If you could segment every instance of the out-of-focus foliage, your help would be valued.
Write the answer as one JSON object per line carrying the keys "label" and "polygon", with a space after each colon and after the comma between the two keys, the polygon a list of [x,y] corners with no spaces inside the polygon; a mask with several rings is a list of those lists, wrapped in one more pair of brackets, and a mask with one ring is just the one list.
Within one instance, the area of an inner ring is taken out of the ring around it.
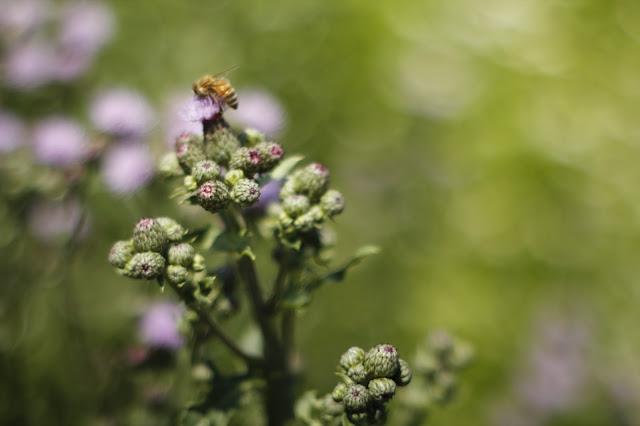
{"label": "out-of-focus foliage", "polygon": [[[640,248],[640,129],[636,115],[640,107],[640,7],[633,1],[442,0],[385,2],[324,1],[132,1],[112,0],[116,23],[113,41],[97,55],[97,63],[67,91],[55,86],[33,93],[2,91],[1,106],[31,119],[66,109],[82,122],[90,122],[89,103],[100,87],[125,86],[142,91],[161,112],[176,93],[186,95],[194,79],[239,64],[229,77],[242,98],[242,88],[261,87],[281,101],[287,120],[277,139],[289,154],[302,153],[332,169],[332,185],[345,194],[346,210],[336,221],[338,259],[366,242],[383,248],[375,261],[349,273],[344,283],[321,290],[299,324],[300,366],[306,370],[301,388],[329,392],[334,382],[329,374],[344,347],[390,341],[403,353],[412,353],[429,330],[445,328],[474,344],[476,362],[462,379],[456,404],[430,413],[429,424],[519,424],[588,425],[640,423],[639,350],[640,269],[637,259]],[[151,374],[139,361],[143,347],[136,328],[138,319],[156,297],[157,289],[133,285],[114,275],[105,258],[112,241],[125,238],[138,218],[175,214],[167,188],[155,183],[143,191],[125,198],[109,194],[97,178],[87,183],[90,230],[72,251],[57,242],[42,243],[29,229],[30,203],[15,196],[14,181],[3,178],[0,182],[0,424],[50,425],[160,424],[186,400],[190,373]],[[563,385],[529,383],[530,372],[548,368],[550,377],[567,376]],[[180,369],[187,365],[179,353],[168,357],[145,354],[144,359]],[[155,123],[153,152],[159,154],[166,149],[162,114]],[[196,224],[204,216],[180,210]],[[527,416],[529,410],[545,410],[540,419]]]}

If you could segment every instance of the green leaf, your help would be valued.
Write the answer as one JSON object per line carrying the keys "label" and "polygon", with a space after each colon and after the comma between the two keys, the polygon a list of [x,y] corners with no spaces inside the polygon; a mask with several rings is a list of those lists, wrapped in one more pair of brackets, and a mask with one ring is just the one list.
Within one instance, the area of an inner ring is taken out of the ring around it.
{"label": "green leaf", "polygon": [[279,163],[269,174],[270,180],[279,180],[285,178],[289,173],[292,169],[296,167],[298,163],[304,159],[304,156],[300,155],[294,155],[287,158]]}
{"label": "green leaf", "polygon": [[380,252],[380,248],[378,246],[370,245],[359,248],[353,256],[342,266],[317,279],[317,280],[311,282],[305,287],[310,290],[314,290],[324,283],[325,281],[338,282],[342,281],[350,268],[360,263],[365,258]]}
{"label": "green leaf", "polygon": [[253,260],[255,260],[255,256],[246,238],[234,232],[226,231],[219,234],[211,246],[213,249],[225,252],[236,254],[240,256],[247,256]]}

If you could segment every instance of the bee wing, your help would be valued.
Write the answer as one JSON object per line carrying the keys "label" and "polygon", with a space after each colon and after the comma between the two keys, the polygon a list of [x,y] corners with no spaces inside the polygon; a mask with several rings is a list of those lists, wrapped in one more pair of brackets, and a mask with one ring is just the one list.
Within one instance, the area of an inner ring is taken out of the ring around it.
{"label": "bee wing", "polygon": [[213,76],[215,78],[222,75],[226,74],[231,71],[236,69],[240,67],[237,65],[232,67],[231,67],[224,70],[218,73]]}

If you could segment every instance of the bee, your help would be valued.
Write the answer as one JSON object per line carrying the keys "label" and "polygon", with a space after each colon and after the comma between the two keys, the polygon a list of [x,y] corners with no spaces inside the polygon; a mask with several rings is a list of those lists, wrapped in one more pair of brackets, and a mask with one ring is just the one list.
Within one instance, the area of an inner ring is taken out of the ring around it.
{"label": "bee", "polygon": [[237,109],[238,105],[237,95],[229,80],[221,76],[239,67],[238,66],[234,66],[223,71],[215,75],[207,75],[200,78],[192,85],[192,89],[195,95],[200,98],[204,98],[209,97],[218,104],[221,112],[223,109],[223,102],[233,109]]}

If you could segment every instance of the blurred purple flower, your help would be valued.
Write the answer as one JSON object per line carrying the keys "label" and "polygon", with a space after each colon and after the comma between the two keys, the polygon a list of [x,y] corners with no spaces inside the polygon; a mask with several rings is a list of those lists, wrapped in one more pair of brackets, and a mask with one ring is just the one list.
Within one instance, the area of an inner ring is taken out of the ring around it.
{"label": "blurred purple flower", "polygon": [[41,0],[1,0],[0,7],[2,11],[0,15],[0,33],[10,39],[15,39],[27,33],[38,29],[48,18],[50,14],[50,6],[48,2]]}
{"label": "blurred purple flower", "polygon": [[33,42],[25,44],[13,46],[7,53],[5,57],[4,72],[4,84],[11,87],[25,89],[33,89],[41,86],[52,80],[55,76],[55,71],[54,66],[56,58],[53,46],[42,42]]}
{"label": "blurred purple flower", "polygon": [[203,130],[202,125],[199,120],[193,121],[188,121],[183,118],[182,111],[187,103],[191,101],[192,96],[187,97],[179,95],[176,95],[171,97],[167,105],[164,122],[166,136],[168,145],[173,148],[178,137],[184,133],[189,133],[200,134]]}
{"label": "blurred purple flower", "polygon": [[[82,216],[82,208],[78,201],[74,200],[41,200],[32,205],[28,214],[28,223],[30,231],[33,235],[43,242],[50,243],[61,242],[71,237]],[[81,238],[86,237],[89,229],[89,222],[85,221],[78,235]]]}
{"label": "blurred purple flower", "polygon": [[139,334],[144,343],[150,346],[155,347],[169,349],[179,349],[184,343],[184,338],[179,334],[178,325],[184,309],[182,306],[167,302],[160,302],[154,304],[149,307],[140,320],[139,325]]}
{"label": "blurred purple flower", "polygon": [[181,115],[184,120],[195,122],[209,120],[219,113],[219,105],[209,97],[203,98],[193,96],[182,106]]}
{"label": "blurred purple flower", "polygon": [[254,88],[241,91],[238,95],[240,102],[237,110],[228,112],[229,119],[245,127],[253,128],[267,135],[272,136],[277,135],[284,125],[286,120],[286,114],[280,102],[270,93],[264,89]]}
{"label": "blurred purple flower", "polygon": [[54,78],[59,81],[68,82],[73,80],[83,75],[89,68],[92,65],[94,57],[92,53],[88,53],[66,49],[62,49],[56,54],[52,67],[52,73]]}
{"label": "blurred purple flower", "polygon": [[10,113],[4,111],[0,111],[0,153],[6,153],[14,150],[24,143],[25,136],[25,129],[23,124],[17,117]]}
{"label": "blurred purple flower", "polygon": [[95,53],[110,39],[114,31],[114,17],[112,11],[106,4],[98,2],[75,2],[70,4],[64,9],[60,24],[59,42],[64,49],[85,53]]}
{"label": "blurred purple flower", "polygon": [[125,194],[134,192],[147,184],[152,177],[154,172],[154,164],[151,158],[150,152],[146,146],[139,144],[119,144],[110,148],[104,155],[102,159],[101,172],[104,180],[110,191],[120,194]]}
{"label": "blurred purple flower", "polygon": [[40,163],[63,168],[71,166],[79,163],[86,159],[89,153],[89,144],[84,130],[74,121],[60,117],[53,117],[42,121],[37,124],[33,133],[32,146],[36,160]]}
{"label": "blurred purple flower", "polygon": [[100,130],[124,139],[136,139],[142,137],[151,129],[154,117],[154,113],[144,97],[138,93],[127,89],[120,88],[105,91],[97,95],[90,108],[90,118],[95,127]]}

